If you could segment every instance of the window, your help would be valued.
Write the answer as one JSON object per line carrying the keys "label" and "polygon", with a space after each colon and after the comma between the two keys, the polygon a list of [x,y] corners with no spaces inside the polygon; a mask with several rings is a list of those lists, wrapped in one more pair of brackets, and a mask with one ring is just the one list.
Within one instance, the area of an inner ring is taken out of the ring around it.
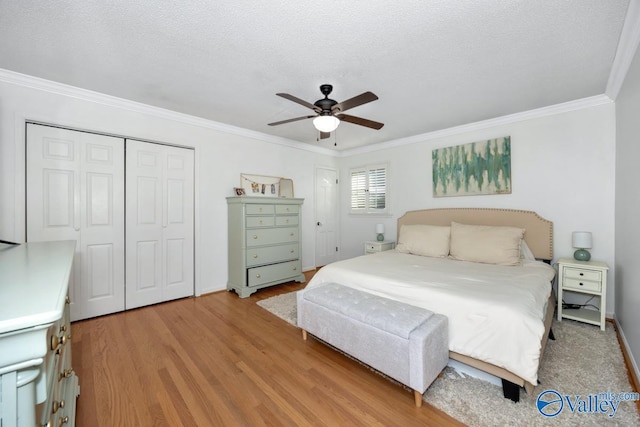
{"label": "window", "polygon": [[350,212],[361,214],[384,214],[388,213],[387,198],[388,198],[387,187],[387,165],[374,165],[351,170],[351,201]]}

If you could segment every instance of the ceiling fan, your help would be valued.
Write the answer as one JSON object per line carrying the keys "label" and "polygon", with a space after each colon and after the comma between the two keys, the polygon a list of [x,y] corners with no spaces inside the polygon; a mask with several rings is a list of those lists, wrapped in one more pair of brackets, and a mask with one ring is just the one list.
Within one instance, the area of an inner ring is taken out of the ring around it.
{"label": "ceiling fan", "polygon": [[320,86],[320,91],[325,97],[312,104],[289,94],[283,93],[277,93],[276,95],[297,103],[313,110],[316,114],[289,119],[267,124],[270,126],[274,126],[310,118],[314,118],[313,123],[317,130],[320,131],[320,139],[324,139],[329,137],[331,132],[337,128],[341,121],[343,121],[378,130],[382,128],[385,124],[374,121],[350,115],[344,114],[346,110],[377,100],[377,96],[371,92],[365,92],[359,95],[339,103],[333,99],[327,98],[332,91],[333,86],[329,84],[324,84]]}

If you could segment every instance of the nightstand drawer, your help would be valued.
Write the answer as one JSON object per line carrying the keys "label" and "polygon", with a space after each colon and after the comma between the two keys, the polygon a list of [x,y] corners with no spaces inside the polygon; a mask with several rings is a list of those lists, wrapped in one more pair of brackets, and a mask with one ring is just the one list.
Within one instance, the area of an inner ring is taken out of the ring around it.
{"label": "nightstand drawer", "polygon": [[586,291],[597,292],[601,292],[601,281],[595,281],[597,282],[592,281],[569,278],[565,278],[564,283],[564,289],[573,289]]}
{"label": "nightstand drawer", "polygon": [[601,281],[601,271],[595,271],[580,269],[569,268],[565,268],[564,272],[566,278],[572,278],[580,280],[594,281],[599,282]]}

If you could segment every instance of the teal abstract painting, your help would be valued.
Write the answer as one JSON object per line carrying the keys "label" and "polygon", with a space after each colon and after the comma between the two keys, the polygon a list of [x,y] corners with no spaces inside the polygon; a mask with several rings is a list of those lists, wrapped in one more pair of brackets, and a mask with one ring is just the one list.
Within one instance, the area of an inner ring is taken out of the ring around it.
{"label": "teal abstract painting", "polygon": [[499,138],[432,150],[433,197],[497,194],[511,194],[511,161],[510,136]]}

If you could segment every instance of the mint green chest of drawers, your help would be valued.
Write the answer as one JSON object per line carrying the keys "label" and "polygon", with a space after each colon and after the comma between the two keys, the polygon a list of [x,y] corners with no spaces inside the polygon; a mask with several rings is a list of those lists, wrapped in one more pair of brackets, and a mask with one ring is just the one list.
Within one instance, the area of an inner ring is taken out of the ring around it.
{"label": "mint green chest of drawers", "polygon": [[228,275],[227,290],[234,290],[242,299],[262,288],[291,281],[305,282],[305,278],[302,273],[301,258],[301,209],[304,199],[288,198],[244,197],[227,197],[228,211]]}

